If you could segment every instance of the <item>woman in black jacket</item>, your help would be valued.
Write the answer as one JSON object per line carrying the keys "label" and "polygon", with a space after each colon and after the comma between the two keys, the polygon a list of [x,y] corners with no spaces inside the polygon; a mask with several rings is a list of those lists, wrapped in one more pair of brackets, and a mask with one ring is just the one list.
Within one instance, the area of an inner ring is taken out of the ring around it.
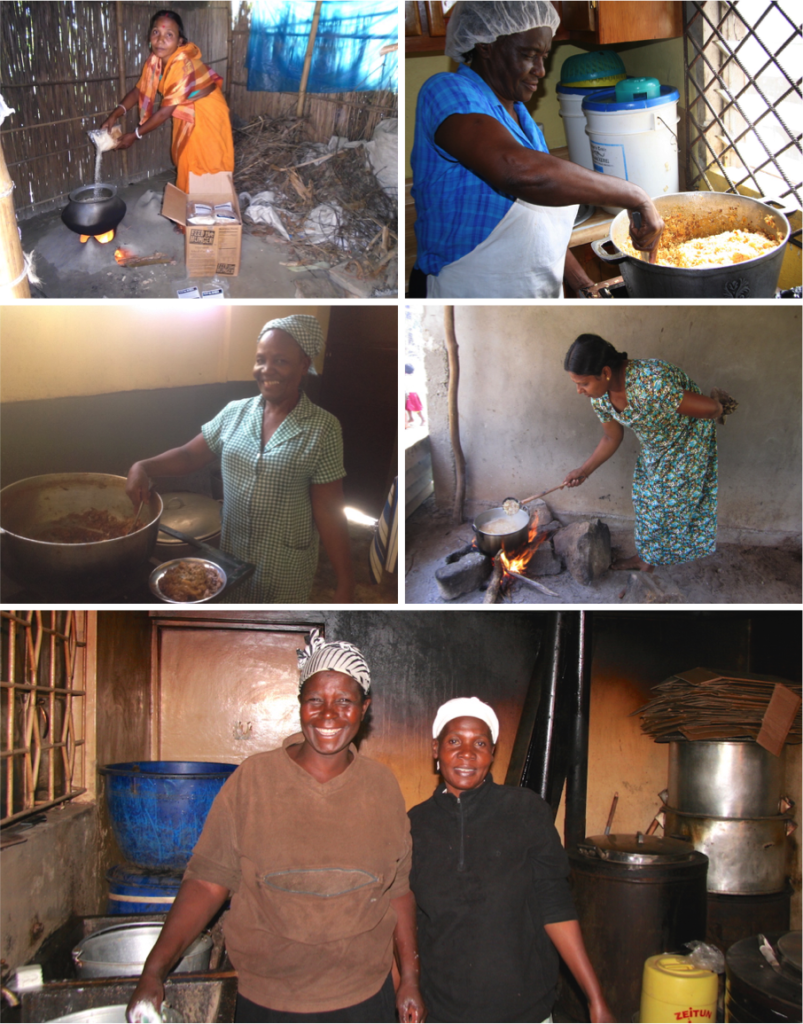
{"label": "woman in black jacket", "polygon": [[558,976],[558,953],[565,961],[588,999],[591,1022],[614,1021],[584,947],[568,885],[569,864],[555,829],[549,807],[538,795],[528,789],[496,785],[490,774],[499,727],[493,708],[475,698],[458,698],[440,707],[433,726],[433,754],[442,779],[431,798],[410,810],[413,845],[411,884],[417,902],[422,994],[429,1009],[429,1022],[536,1022],[550,1020]]}

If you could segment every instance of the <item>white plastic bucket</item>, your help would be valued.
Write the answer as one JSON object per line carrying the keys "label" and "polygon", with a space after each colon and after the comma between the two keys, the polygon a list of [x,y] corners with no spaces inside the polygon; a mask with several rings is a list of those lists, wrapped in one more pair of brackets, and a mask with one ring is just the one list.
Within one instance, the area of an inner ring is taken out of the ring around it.
{"label": "white plastic bucket", "polygon": [[564,129],[567,141],[570,161],[582,166],[589,170],[594,170],[590,141],[586,131],[586,117],[582,108],[583,98],[603,90],[586,87],[575,87],[559,84],[556,89],[560,107],[559,113],[564,122]]}
{"label": "white plastic bucket", "polygon": [[[638,99],[617,104],[615,89],[603,90],[585,98],[582,107],[586,120],[594,170],[628,180],[642,187],[651,198],[680,192],[677,132],[678,119],[677,108],[679,96],[677,90],[669,86],[661,86],[661,95],[651,99]],[[609,212],[618,213],[621,207],[605,207]]]}

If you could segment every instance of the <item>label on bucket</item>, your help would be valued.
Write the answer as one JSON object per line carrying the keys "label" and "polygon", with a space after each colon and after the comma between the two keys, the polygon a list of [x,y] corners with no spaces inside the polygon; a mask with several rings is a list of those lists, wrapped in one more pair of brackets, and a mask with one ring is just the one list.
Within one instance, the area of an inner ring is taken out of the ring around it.
{"label": "label on bucket", "polygon": [[592,157],[595,171],[608,174],[628,180],[626,161],[623,144],[603,144],[592,141],[591,146]]}

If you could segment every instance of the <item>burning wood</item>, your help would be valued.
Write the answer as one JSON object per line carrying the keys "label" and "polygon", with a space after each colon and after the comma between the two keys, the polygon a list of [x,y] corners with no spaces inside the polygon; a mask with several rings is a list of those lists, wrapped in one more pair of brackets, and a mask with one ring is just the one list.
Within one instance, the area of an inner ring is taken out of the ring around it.
{"label": "burning wood", "polygon": [[123,267],[138,267],[155,264],[164,264],[175,265],[176,260],[163,253],[158,251],[151,255],[141,256],[136,254],[131,250],[119,248],[115,250],[115,258],[118,264]]}
{"label": "burning wood", "polygon": [[539,535],[537,521],[531,524],[526,546],[516,554],[508,554],[502,548],[494,559],[494,568],[483,603],[491,604],[496,602],[500,593],[505,591],[514,579],[520,579],[549,596],[558,597],[559,595],[543,585],[525,575],[526,568],[532,558],[549,533],[545,530]]}

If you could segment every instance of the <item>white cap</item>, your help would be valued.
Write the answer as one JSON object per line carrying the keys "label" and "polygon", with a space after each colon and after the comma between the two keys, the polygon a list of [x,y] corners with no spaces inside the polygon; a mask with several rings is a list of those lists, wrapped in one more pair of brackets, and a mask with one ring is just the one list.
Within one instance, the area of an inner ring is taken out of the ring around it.
{"label": "white cap", "polygon": [[454,719],[462,717],[471,717],[476,718],[484,722],[489,726],[493,743],[497,742],[499,731],[499,724],[497,716],[490,706],[475,697],[468,698],[455,698],[445,703],[438,709],[433,724],[433,738],[437,739],[444,727]]}

